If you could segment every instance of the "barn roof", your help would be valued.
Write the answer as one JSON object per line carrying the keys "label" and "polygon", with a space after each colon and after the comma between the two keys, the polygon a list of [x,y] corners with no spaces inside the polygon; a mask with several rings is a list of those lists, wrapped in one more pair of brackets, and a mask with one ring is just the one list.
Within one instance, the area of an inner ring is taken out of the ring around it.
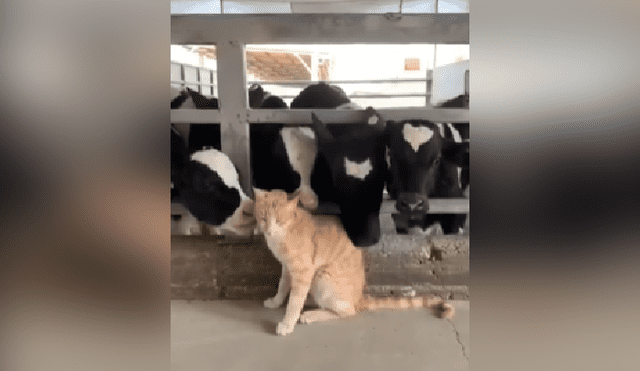
{"label": "barn roof", "polygon": [[[246,60],[248,72],[254,75],[257,79],[265,81],[307,81],[311,80],[311,65],[312,59],[311,54],[295,53],[297,52],[247,50],[246,56]],[[215,48],[209,47],[199,47],[196,51],[202,56],[216,60],[216,52]]]}

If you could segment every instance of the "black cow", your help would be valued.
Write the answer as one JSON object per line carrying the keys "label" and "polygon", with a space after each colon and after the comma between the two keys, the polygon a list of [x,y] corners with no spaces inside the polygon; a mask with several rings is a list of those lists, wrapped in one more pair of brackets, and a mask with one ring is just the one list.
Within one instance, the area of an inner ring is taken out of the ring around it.
{"label": "black cow", "polygon": [[463,197],[459,179],[459,167],[469,166],[469,142],[458,143],[447,136],[444,125],[438,125],[427,120],[404,120],[399,122],[387,121],[387,129],[389,144],[390,170],[388,179],[390,196],[396,199],[396,208],[400,213],[392,215],[398,233],[406,233],[413,225],[425,229],[437,222],[439,222],[445,234],[458,233],[464,225],[466,217],[464,214],[427,214],[429,207],[429,197]]}

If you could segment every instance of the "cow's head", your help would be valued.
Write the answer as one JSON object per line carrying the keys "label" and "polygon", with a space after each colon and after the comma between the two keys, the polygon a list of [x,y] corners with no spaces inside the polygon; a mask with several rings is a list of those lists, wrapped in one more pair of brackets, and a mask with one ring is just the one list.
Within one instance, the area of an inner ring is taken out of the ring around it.
{"label": "cow's head", "polygon": [[255,227],[255,219],[253,215],[253,201],[248,198],[241,188],[237,170],[226,155],[214,149],[208,149],[195,152],[191,156],[182,173],[182,181],[181,194],[183,203],[187,208],[198,220],[231,232],[238,235],[251,235]]}
{"label": "cow's head", "polygon": [[469,142],[459,143],[443,138],[437,125],[427,120],[406,120],[399,122],[388,121],[386,129],[389,137],[390,178],[397,196],[396,207],[400,213],[416,217],[422,217],[429,211],[429,196],[448,197],[462,197],[462,191],[458,183],[457,166],[469,166]]}
{"label": "cow's head", "polygon": [[186,90],[189,94],[195,105],[196,109],[219,109],[219,104],[218,99],[214,97],[207,97],[200,93],[189,88],[186,88]]}
{"label": "cow's head", "polygon": [[340,87],[321,82],[321,83],[309,85],[298,94],[291,104],[291,108],[335,108],[351,102],[345,92]]}
{"label": "cow's head", "polygon": [[316,115],[312,114],[313,126],[318,146],[318,155],[316,161],[316,166],[323,166],[329,169],[332,183],[340,210],[340,218],[347,233],[355,245],[361,247],[371,246],[380,240],[380,229],[379,214],[387,168],[385,157],[386,138],[384,128],[384,123],[380,119],[377,125],[359,125],[350,132],[334,138],[325,125],[320,121]]}
{"label": "cow's head", "polygon": [[260,108],[260,106],[265,96],[265,93],[262,87],[258,84],[253,84],[248,88],[249,104],[250,108],[254,108],[255,109]]}

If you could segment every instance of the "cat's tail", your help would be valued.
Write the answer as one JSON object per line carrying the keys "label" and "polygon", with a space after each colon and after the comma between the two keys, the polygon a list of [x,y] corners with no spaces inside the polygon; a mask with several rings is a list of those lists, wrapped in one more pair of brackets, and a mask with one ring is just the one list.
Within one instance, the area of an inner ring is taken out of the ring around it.
{"label": "cat's tail", "polygon": [[429,308],[435,311],[437,316],[449,319],[453,318],[455,311],[453,306],[440,298],[435,296],[419,297],[388,297],[376,298],[365,296],[360,303],[359,308],[362,311],[372,311],[380,309],[398,309],[421,308]]}

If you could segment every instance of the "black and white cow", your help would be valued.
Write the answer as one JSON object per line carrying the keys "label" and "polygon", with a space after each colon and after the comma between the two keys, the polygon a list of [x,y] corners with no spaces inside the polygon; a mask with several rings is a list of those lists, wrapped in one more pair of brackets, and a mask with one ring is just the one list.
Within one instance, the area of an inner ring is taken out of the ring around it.
{"label": "black and white cow", "polygon": [[[221,152],[220,124],[186,124],[189,147],[186,147],[184,138],[172,124],[172,172],[172,200],[185,206],[186,210],[179,211],[182,215],[172,216],[172,230],[179,234],[199,234],[203,223],[207,224],[212,233],[218,233],[226,231],[239,235],[252,234],[251,206],[246,195],[239,185],[237,172],[226,155]],[[171,102],[171,109],[219,109],[218,100],[214,97],[208,97],[188,88],[181,90],[172,88],[173,98]],[[287,107],[283,100],[263,91],[259,85],[254,85],[248,94],[253,108]]]}
{"label": "black and white cow", "polygon": [[[460,142],[465,141],[469,141],[470,136],[469,123],[449,123],[447,125],[451,133],[451,138]],[[436,108],[469,108],[469,94],[461,94],[454,98],[448,100],[439,104]],[[460,180],[462,189],[465,190],[465,196],[468,197],[468,187],[470,182],[469,175],[469,167],[468,166],[460,168]]]}
{"label": "black and white cow", "polygon": [[[321,201],[327,196],[340,207],[340,220],[352,242],[359,247],[368,247],[377,243],[380,239],[380,211],[385,183],[388,171],[385,155],[387,141],[383,121],[375,114],[370,117],[378,117],[369,123],[351,125],[351,131],[335,137],[331,132],[313,113],[314,130],[317,138],[318,152],[311,182]],[[323,194],[320,190],[328,188],[329,192]]]}
{"label": "black and white cow", "polygon": [[[318,206],[318,197],[312,185],[312,171],[317,153],[315,135],[310,127],[277,124],[257,124],[250,127],[250,145],[254,187],[264,190],[280,189],[288,193],[299,194],[302,205],[312,210]],[[301,91],[291,104],[291,109],[316,108],[345,109],[356,108],[340,88],[325,83],[311,84]],[[285,103],[278,97],[269,94],[261,103],[261,109],[287,108]],[[332,188],[324,186],[326,182],[317,182],[315,188],[320,187],[324,199],[335,199],[330,192]],[[256,91],[258,87],[251,87]]]}
{"label": "black and white cow", "polygon": [[189,160],[185,166],[181,178],[182,182],[180,188],[182,202],[189,211],[200,221],[237,235],[251,235],[257,226],[253,214],[253,202],[242,190],[237,169],[225,154],[215,149],[208,149],[195,152],[191,154]]}
{"label": "black and white cow", "polygon": [[181,203],[187,210],[176,227],[181,234],[199,234],[200,223],[205,223],[219,231],[226,231],[238,235],[252,235],[256,226],[253,214],[253,203],[242,190],[237,170],[228,157],[217,149],[204,149],[188,154],[184,141],[172,125],[171,171],[172,187],[172,201]]}
{"label": "black and white cow", "polygon": [[399,122],[387,121],[388,144],[390,167],[388,182],[390,196],[396,200],[396,208],[400,214],[392,214],[398,233],[406,233],[410,227],[416,226],[425,229],[439,222],[445,234],[459,233],[467,217],[463,214],[428,214],[430,197],[464,197],[460,182],[459,167],[469,167],[469,142],[457,142],[447,134],[454,126],[443,124],[436,124],[427,120],[404,120]]}
{"label": "black and white cow", "polygon": [[[339,205],[342,223],[355,245],[361,247],[368,247],[378,242],[380,237],[379,213],[387,168],[384,158],[385,148],[383,120],[375,119],[379,126],[372,126],[367,123],[360,125],[332,125],[328,128],[315,117],[313,128],[279,125],[252,125],[252,165],[255,187],[264,190],[280,189],[290,193],[299,193],[301,204],[310,209],[315,209],[322,201]],[[356,109],[361,108],[351,102],[341,88],[324,83],[309,85],[292,101],[291,109],[329,108],[334,109]],[[372,110],[368,116],[373,116]]]}
{"label": "black and white cow", "polygon": [[[198,150],[212,148],[221,150],[221,141],[220,124],[190,124],[187,131],[188,138],[188,146],[189,152],[194,152]],[[172,94],[173,98],[171,102],[171,109],[219,109],[219,104],[218,99],[212,96],[206,96],[189,88],[182,89],[182,90],[172,87]]]}
{"label": "black and white cow", "polygon": [[218,99],[211,96],[208,97],[187,87],[183,90],[172,87],[172,94],[171,109],[218,109],[219,107]]}
{"label": "black and white cow", "polygon": [[252,84],[249,88],[248,92],[249,98],[249,104],[250,108],[256,109],[263,108],[287,108],[287,104],[281,98],[271,94],[271,93],[266,91],[258,84]]}

